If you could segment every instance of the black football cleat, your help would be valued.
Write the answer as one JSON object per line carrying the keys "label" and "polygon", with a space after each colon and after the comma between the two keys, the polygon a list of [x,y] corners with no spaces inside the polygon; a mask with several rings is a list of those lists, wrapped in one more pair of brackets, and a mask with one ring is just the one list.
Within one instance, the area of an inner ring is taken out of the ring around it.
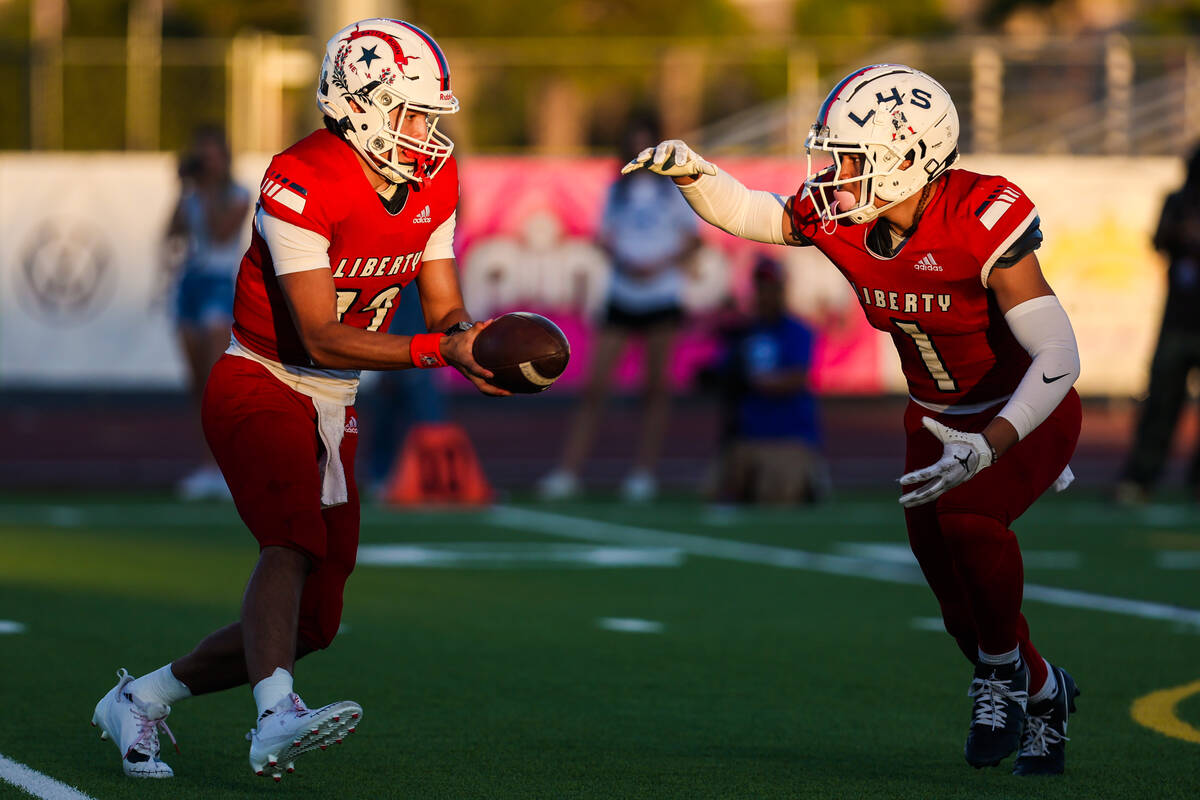
{"label": "black football cleat", "polygon": [[1013,770],[1014,775],[1055,775],[1064,773],[1068,718],[1076,711],[1075,700],[1081,693],[1071,676],[1059,667],[1051,666],[1058,683],[1058,691],[1055,697],[1029,706],[1026,718],[1026,727],[1021,739],[1020,751]]}
{"label": "black football cleat", "polygon": [[1020,743],[1028,696],[1028,674],[1023,662],[1004,665],[977,664],[968,694],[974,701],[971,724],[966,742],[964,754],[968,763],[977,768],[997,765],[1016,750]]}

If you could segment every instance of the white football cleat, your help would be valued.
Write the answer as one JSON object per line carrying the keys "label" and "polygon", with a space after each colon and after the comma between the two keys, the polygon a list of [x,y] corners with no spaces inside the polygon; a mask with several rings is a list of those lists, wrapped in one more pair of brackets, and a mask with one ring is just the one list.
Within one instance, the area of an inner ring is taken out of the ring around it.
{"label": "white football cleat", "polygon": [[645,503],[653,500],[657,494],[657,482],[653,474],[644,469],[635,469],[628,474],[622,483],[620,490],[621,497],[625,502],[636,503]]}
{"label": "white football cleat", "polygon": [[119,682],[96,705],[91,724],[101,730],[101,739],[111,739],[122,753],[122,768],[129,777],[152,778],[169,778],[173,776],[173,769],[161,760],[158,733],[160,726],[179,750],[165,719],[170,712],[170,706],[155,702],[145,702],[134,696],[128,689],[128,684],[135,679],[124,668],[117,671]]}
{"label": "white football cleat", "polygon": [[581,490],[579,478],[573,473],[563,469],[556,469],[546,475],[537,482],[536,489],[539,499],[546,501],[557,501],[571,499],[579,495]]}
{"label": "white football cleat", "polygon": [[318,748],[324,751],[329,745],[341,743],[346,735],[354,733],[362,717],[362,708],[352,701],[339,701],[315,710],[308,709],[297,694],[291,693],[272,709],[265,712],[259,719],[257,728],[249,732],[246,737],[251,743],[249,760],[252,770],[257,776],[271,775],[277,782],[281,780],[283,772],[292,773],[294,769],[294,759],[305,752]]}
{"label": "white football cleat", "polygon": [[216,466],[205,466],[196,469],[180,480],[176,487],[177,494],[180,499],[187,501],[216,500],[232,500],[231,494],[224,476]]}

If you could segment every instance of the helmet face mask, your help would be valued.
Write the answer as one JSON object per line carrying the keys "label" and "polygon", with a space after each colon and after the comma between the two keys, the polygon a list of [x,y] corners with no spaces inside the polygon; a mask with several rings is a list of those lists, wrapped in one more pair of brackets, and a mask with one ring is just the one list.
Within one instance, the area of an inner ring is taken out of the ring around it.
{"label": "helmet face mask", "polygon": [[[804,184],[824,221],[847,220],[854,225],[873,221],[881,212],[905,200],[941,175],[957,159],[958,117],[949,94],[932,77],[906,66],[884,64],[864,68],[843,79],[827,97],[805,142],[808,158],[808,178]],[[814,153],[832,154],[834,165],[814,174]],[[859,155],[857,171],[847,170],[843,157],[849,154]]]}
{"label": "helmet face mask", "polygon": [[[453,150],[453,142],[437,128],[440,115],[457,113],[459,105],[450,88],[449,66],[433,38],[406,22],[387,19],[367,19],[351,25],[334,35],[327,45],[317,92],[318,108],[329,117],[371,168],[391,183],[430,180],[441,169]],[[406,120],[413,114],[425,115],[426,127],[417,136]]]}

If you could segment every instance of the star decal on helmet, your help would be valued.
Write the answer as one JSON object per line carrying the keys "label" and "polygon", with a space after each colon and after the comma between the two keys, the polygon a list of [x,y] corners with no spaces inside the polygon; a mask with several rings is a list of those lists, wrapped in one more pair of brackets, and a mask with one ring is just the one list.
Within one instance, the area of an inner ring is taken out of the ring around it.
{"label": "star decal on helmet", "polygon": [[370,48],[363,47],[361,55],[357,62],[365,62],[366,69],[370,69],[371,61],[382,58],[376,54],[377,45]]}

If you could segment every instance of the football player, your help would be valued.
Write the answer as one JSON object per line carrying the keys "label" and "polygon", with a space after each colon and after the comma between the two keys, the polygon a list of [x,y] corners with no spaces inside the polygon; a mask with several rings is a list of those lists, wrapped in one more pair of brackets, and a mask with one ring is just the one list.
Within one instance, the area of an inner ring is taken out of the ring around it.
{"label": "football player", "polygon": [[859,69],[839,82],[822,104],[806,141],[810,176],[792,197],[752,190],[675,139],[640,152],[623,170],[645,168],[672,177],[698,216],[736,236],[767,243],[818,247],[848,279],[871,325],[892,336],[908,385],[906,472],[899,480],[910,545],[941,608],[945,627],[975,666],[969,692],[974,702],[964,756],[974,767],[993,766],[1019,749],[1013,772],[1021,775],[1063,772],[1068,715],[1079,692],[1069,674],[1044,660],[1033,645],[1021,605],[1024,569],[1012,523],[1052,484],[1064,489],[1081,424],[1080,400],[1073,387],[1081,366],[1069,318],[1042,274],[1035,252],[1043,238],[1033,201],[1007,179],[951,168],[958,156],[959,120],[950,94],[930,76],[904,65],[882,64]]}
{"label": "football player", "polygon": [[[126,775],[159,778],[173,775],[160,756],[158,735],[172,704],[187,697],[250,683],[257,706],[257,726],[249,734],[251,770],[279,779],[299,754],[340,741],[357,726],[363,709],[349,700],[310,710],[293,688],[293,660],[329,646],[339,628],[344,585],[355,563],[359,532],[359,505],[353,472],[358,426],[354,405],[359,370],[455,367],[487,395],[508,394],[485,382],[492,375],[471,357],[473,341],[486,322],[474,325],[464,305],[452,249],[459,180],[451,141],[438,127],[440,116],[458,111],[445,56],[430,36],[408,22],[370,18],[343,28],[327,44],[316,97],[326,125],[274,157],[262,180],[253,223],[253,239],[238,271],[231,345],[210,373],[201,415],[206,437],[242,518],[261,548],[245,592],[239,621],[213,632],[189,653],[138,679],[120,669],[118,683],[97,705],[92,722],[117,743]],[[401,291],[418,291],[429,333],[404,336],[385,332]]]}

